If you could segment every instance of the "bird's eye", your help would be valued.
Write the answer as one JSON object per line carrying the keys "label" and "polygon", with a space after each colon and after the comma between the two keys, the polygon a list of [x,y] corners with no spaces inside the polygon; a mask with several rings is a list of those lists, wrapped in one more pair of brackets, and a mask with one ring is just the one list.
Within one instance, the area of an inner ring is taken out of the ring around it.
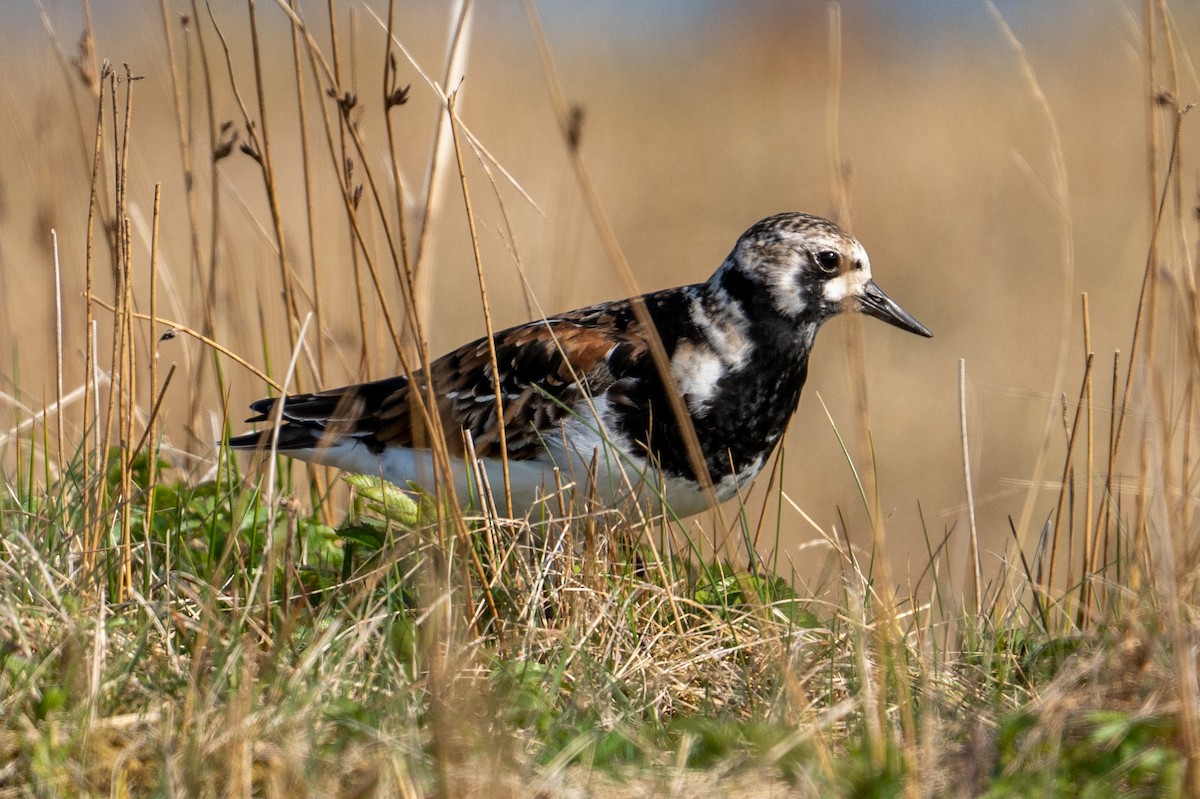
{"label": "bird's eye", "polygon": [[819,267],[822,271],[828,274],[835,274],[839,271],[841,263],[841,254],[836,251],[827,250],[816,253],[816,260]]}

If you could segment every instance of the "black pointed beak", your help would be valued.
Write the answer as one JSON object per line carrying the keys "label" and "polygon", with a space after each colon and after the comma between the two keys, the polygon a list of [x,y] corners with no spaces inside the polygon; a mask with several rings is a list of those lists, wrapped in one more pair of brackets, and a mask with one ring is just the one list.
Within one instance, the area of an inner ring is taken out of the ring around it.
{"label": "black pointed beak", "polygon": [[909,332],[926,337],[932,337],[932,333],[902,308],[886,294],[871,280],[866,283],[860,296],[859,300],[862,312]]}

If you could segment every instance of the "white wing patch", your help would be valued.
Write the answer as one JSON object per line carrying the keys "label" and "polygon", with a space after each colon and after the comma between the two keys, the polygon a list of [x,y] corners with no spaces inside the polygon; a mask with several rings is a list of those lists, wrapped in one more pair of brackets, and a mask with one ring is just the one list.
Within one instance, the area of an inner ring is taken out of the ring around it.
{"label": "white wing patch", "polygon": [[693,412],[707,405],[716,393],[717,383],[727,370],[721,359],[710,349],[687,342],[678,347],[673,358],[673,370],[681,392],[687,398]]}

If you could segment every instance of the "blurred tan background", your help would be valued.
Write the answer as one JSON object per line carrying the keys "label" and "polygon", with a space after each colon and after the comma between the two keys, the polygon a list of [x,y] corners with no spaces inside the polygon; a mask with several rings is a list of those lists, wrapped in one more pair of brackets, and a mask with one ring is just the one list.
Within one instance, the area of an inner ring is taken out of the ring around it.
{"label": "blurred tan background", "polygon": [[[1053,510],[1065,437],[1059,420],[1051,425],[1042,485],[1032,485],[1048,418],[1077,393],[1083,365],[1079,293],[1089,293],[1097,387],[1107,397],[1113,349],[1127,350],[1149,239],[1146,58],[1140,2],[999,3],[1049,104],[1050,122],[1014,48],[983,3],[849,2],[842,10],[838,146],[849,178],[850,228],[868,247],[878,283],[936,334],[927,342],[868,319],[863,326],[871,424],[893,568],[902,577],[927,562],[921,517],[935,543],[952,527],[955,564],[964,563],[966,520],[958,400],[958,359],[966,359],[968,424],[984,566],[994,569],[1032,490],[1035,527]],[[705,279],[752,222],[780,210],[834,211],[829,149],[830,23],[825,3],[556,2],[538,3],[568,100],[583,107],[582,155],[643,291]],[[66,388],[82,383],[84,239],[95,106],[70,64],[85,23],[78,3],[0,4],[0,293],[0,390],[34,410],[53,400],[54,305],[49,230],[57,229],[64,270]],[[624,295],[589,220],[558,136],[533,38],[519,1],[503,0],[475,7],[459,109],[467,125],[533,198],[536,208],[502,179],[497,193],[514,224],[510,243],[499,202],[477,160],[468,169],[496,326],[530,318],[512,253],[516,251],[536,298],[547,313]],[[135,84],[129,187],[138,270],[148,270],[148,226],[155,183],[163,183],[161,315],[199,329],[201,292],[192,263],[169,66],[159,3],[92,0],[96,54],[143,77]],[[220,166],[217,341],[281,376],[289,354],[270,219],[257,164],[236,150]],[[859,458],[860,435],[851,392],[848,321],[840,318],[823,329],[786,447],[785,494],[826,530],[848,523],[850,540],[865,548],[871,539],[853,477],[817,395]],[[316,165],[319,281],[329,354],[326,384],[363,379],[346,222],[316,109],[321,97],[304,67]],[[310,281],[290,28],[276,4],[258,3],[270,124],[290,255],[301,282]],[[484,332],[458,177],[448,173],[434,235],[431,347],[435,355]],[[160,346],[162,364],[179,363],[164,416],[180,467],[199,477],[212,464],[221,406],[208,369],[203,383],[194,380],[202,346],[181,336]],[[242,123],[216,36],[203,6],[185,38],[178,18],[191,4],[168,0],[168,16],[191,97],[204,252],[209,234],[207,126],[196,31],[206,40],[218,122]],[[372,168],[387,175],[387,148],[379,103],[383,32],[362,4],[340,3],[339,35]],[[438,105],[414,69],[400,58],[400,84],[412,84],[409,103],[393,112],[410,209],[421,206]],[[452,12],[447,5],[398,2],[396,35],[430,74],[441,74]],[[825,551],[803,546],[818,536],[794,509],[769,514],[764,548],[772,547],[777,523],[781,559],[812,577]],[[212,10],[229,43],[235,81],[257,118],[246,6],[218,1]],[[1199,95],[1188,49],[1200,41],[1200,13],[1191,5],[1175,4],[1181,100]],[[229,363],[231,417],[266,392],[261,382]],[[1181,146],[1185,204],[1194,204],[1196,129],[1188,117]],[[398,364],[378,324],[369,343],[370,377],[395,373]],[[329,51],[325,3],[301,3],[321,47]],[[206,412],[194,438],[183,432],[196,391]],[[112,295],[107,254],[98,255],[98,295]],[[1063,213],[1055,152],[1060,140],[1068,202]],[[6,429],[26,418],[12,399],[4,400]],[[1164,250],[1165,261],[1184,251],[1190,231]],[[1096,423],[1107,436],[1107,399]],[[375,225],[376,253],[386,251]]]}

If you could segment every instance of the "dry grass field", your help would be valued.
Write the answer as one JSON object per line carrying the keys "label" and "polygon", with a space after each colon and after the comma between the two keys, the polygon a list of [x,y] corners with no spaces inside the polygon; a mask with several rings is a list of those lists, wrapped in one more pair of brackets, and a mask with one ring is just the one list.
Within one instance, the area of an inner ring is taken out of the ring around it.
{"label": "dry grass field", "polygon": [[[387,51],[388,2],[329,4],[299,3],[300,29],[279,2],[58,2],[0,6],[0,456],[6,492],[0,549],[0,789],[3,795],[513,795],[635,795],[787,792],[858,795],[1094,795],[1184,795],[1200,787],[1196,670],[1197,610],[1197,177],[1200,14],[1186,3],[846,3],[543,3],[502,2],[474,4],[456,35],[452,4],[397,2]],[[487,559],[497,528],[454,539],[448,521],[413,548],[366,534],[361,500],[331,475],[285,465],[275,486],[258,460],[233,456],[217,444],[298,354],[293,391],[400,373],[393,333],[413,355],[404,279],[433,356],[486,332],[472,245],[477,243],[495,328],[628,294],[605,243],[608,223],[641,291],[705,280],[750,223],[783,209],[836,217],[867,246],[878,283],[936,334],[924,341],[868,319],[838,318],[823,328],[775,482],[765,473],[742,506],[690,519],[675,531],[701,565],[664,555],[657,573],[616,553],[544,568]],[[431,82],[455,94],[465,178],[460,181],[443,103]],[[578,151],[564,141],[556,91],[577,119]],[[178,513],[158,525],[157,486],[170,486]],[[774,573],[747,575],[747,539]],[[200,485],[216,497],[189,529]],[[163,469],[150,469],[141,446],[157,446]],[[477,234],[473,242],[463,200],[467,186]]]}
{"label": "dry grass field", "polygon": [[[918,501],[932,533],[965,526],[957,361],[966,359],[968,424],[980,531],[990,551],[1008,545],[1007,518],[1032,503],[1032,525],[1045,521],[1057,498],[1052,475],[1036,473],[1039,457],[1062,459],[1061,394],[1075,394],[1083,368],[1080,293],[1089,295],[1097,378],[1109,381],[1114,350],[1127,350],[1149,238],[1144,49],[1137,8],[1012,9],[1012,22],[1038,86],[984,8],[912,19],[883,3],[845,10],[836,138],[848,185],[849,228],[869,247],[880,283],[934,330],[935,340],[921,343],[876,323],[864,325],[872,432],[897,566],[924,559]],[[834,214],[828,25],[824,7],[756,6],[635,19],[614,4],[586,11],[561,2],[547,12],[567,100],[583,108],[582,158],[642,290],[705,279],[749,223],[781,209]],[[274,234],[258,165],[236,149],[219,163],[214,265],[206,102],[196,44],[179,30],[185,4],[169,12],[180,60],[191,42],[190,99],[201,262],[193,257],[170,71],[159,9],[95,8],[96,56],[136,75],[129,166],[136,298],[145,312],[154,184],[162,184],[161,300],[165,317],[199,330],[211,275],[214,338],[260,367],[286,364],[288,344]],[[45,6],[56,40],[51,42],[32,7],[6,28],[6,71],[23,79],[7,88],[2,126],[4,351],[12,361],[5,391],[36,407],[53,394],[54,292],[49,230],[57,230],[63,259],[65,386],[82,384],[84,245],[95,109],[70,66],[83,25],[78,7]],[[461,118],[526,194],[501,177],[496,197],[474,158],[467,160],[496,327],[625,294],[583,206],[558,135],[537,53],[518,3],[477,9],[461,90]],[[305,68],[317,274],[313,285],[290,33],[286,16],[271,5],[261,10],[263,69],[285,244],[308,311],[316,285],[324,314],[306,344],[325,356],[301,361],[302,386],[332,385],[400,371],[377,314],[369,314],[365,345],[360,335],[348,231],[316,107],[321,96]],[[839,507],[855,529],[862,526],[857,490],[817,393],[848,437],[856,437],[847,351],[847,319],[823,331],[802,406],[787,442],[786,493],[821,526],[835,526]],[[436,355],[484,332],[480,305],[462,290],[476,281],[457,176],[445,172],[429,253],[429,347]],[[189,475],[211,467],[221,407],[201,344],[178,338],[160,349],[160,361],[179,364],[162,421]],[[387,175],[387,149],[379,105],[382,30],[368,11],[347,6],[343,26],[367,159]],[[433,93],[406,62],[397,77],[412,99],[395,113],[397,155],[410,210],[421,208],[438,107]],[[449,14],[434,3],[398,9],[398,37],[430,74],[441,71]],[[256,111],[246,9],[214,5],[244,102]],[[208,54],[215,122],[239,128],[241,115],[216,41]],[[244,370],[230,367],[229,402],[234,418],[265,386]],[[779,523],[786,552],[816,533],[791,511]],[[1167,230],[1168,251],[1182,256],[1190,231]],[[99,291],[111,295],[110,263],[99,260]],[[1194,74],[1181,54],[1180,87],[1194,91]],[[1200,23],[1190,14],[1179,21],[1182,44]],[[1183,167],[1183,198],[1191,198],[1194,173]],[[325,15],[309,12],[324,42]],[[537,304],[525,296],[514,253]],[[1183,161],[1196,134],[1185,124]],[[371,247],[386,250],[378,232],[367,231]],[[383,288],[399,308],[395,278]]]}

